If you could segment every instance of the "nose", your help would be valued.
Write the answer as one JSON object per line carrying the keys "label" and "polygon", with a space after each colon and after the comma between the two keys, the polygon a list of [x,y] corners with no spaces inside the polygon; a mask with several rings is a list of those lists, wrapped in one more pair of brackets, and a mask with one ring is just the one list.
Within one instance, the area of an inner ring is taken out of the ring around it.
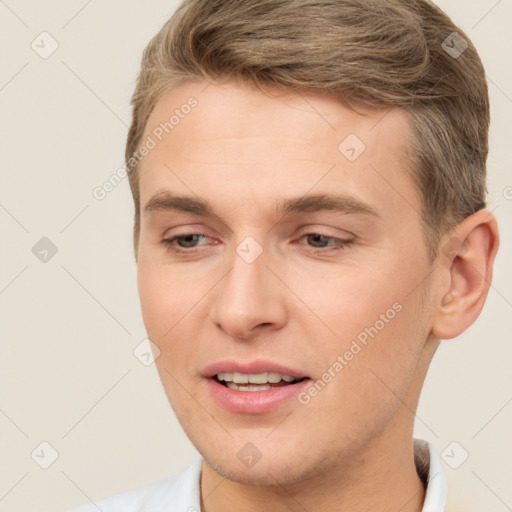
{"label": "nose", "polygon": [[216,288],[217,292],[214,299],[210,314],[212,319],[219,328],[233,338],[240,339],[250,339],[266,332],[279,329],[286,323],[287,312],[286,305],[286,298],[283,284],[266,265],[265,251],[254,262],[248,263],[237,254],[233,255],[231,269]]}

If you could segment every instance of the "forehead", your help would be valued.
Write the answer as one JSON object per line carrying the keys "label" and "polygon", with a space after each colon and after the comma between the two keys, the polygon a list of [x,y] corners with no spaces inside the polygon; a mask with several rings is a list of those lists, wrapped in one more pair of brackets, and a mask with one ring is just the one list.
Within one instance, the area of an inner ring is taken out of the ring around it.
{"label": "forehead", "polygon": [[144,140],[151,138],[156,145],[140,163],[141,204],[157,191],[169,188],[206,197],[222,187],[224,195],[232,193],[238,197],[245,194],[247,200],[278,198],[284,195],[301,195],[314,188],[317,193],[343,188],[342,192],[362,196],[369,200],[399,203],[399,196],[406,197],[410,208],[413,202],[419,207],[419,197],[409,173],[407,154],[411,132],[409,118],[400,109],[376,110],[365,108],[350,109],[334,99],[316,93],[274,92],[265,94],[251,86],[231,83],[218,84],[190,81],[168,91],[158,101],[146,125]]}
{"label": "forehead", "polygon": [[[268,91],[264,93],[252,85],[228,82],[220,84],[200,82],[186,82],[163,94],[159,99],[149,118],[145,128],[146,136],[163,124],[168,123],[161,135],[165,138],[172,133],[175,138],[189,137],[187,118],[201,121],[193,126],[194,137],[202,139],[205,144],[213,139],[231,139],[229,143],[255,136],[267,138],[267,142],[285,137],[323,141],[326,137],[334,142],[341,142],[344,133],[349,129],[362,140],[370,142],[392,131],[398,137],[390,137],[387,142],[392,144],[391,150],[402,149],[410,133],[409,120],[405,112],[399,109],[378,110],[360,106],[350,109],[334,98],[316,92]],[[334,151],[338,149],[335,143]],[[192,102],[195,106],[189,107]]]}

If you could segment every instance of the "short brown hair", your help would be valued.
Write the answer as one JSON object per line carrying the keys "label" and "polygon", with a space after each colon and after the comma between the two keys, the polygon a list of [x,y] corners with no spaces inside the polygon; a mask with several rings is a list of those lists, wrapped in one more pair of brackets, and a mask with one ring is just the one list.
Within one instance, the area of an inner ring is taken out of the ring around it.
{"label": "short brown hair", "polygon": [[256,85],[263,90],[267,88],[325,93],[348,105],[361,105],[379,109],[398,107],[407,112],[412,125],[411,174],[422,196],[423,204],[422,216],[427,245],[432,259],[436,256],[440,237],[453,225],[485,206],[486,182],[486,162],[488,150],[489,102],[485,72],[477,52],[469,39],[442,10],[426,0],[185,0],[145,48],[132,102],[133,116],[127,140],[125,157],[135,206],[134,243],[137,254],[140,225],[140,200],[138,182],[138,166],[129,161],[140,145],[149,116],[162,93],[187,80],[234,80]]}

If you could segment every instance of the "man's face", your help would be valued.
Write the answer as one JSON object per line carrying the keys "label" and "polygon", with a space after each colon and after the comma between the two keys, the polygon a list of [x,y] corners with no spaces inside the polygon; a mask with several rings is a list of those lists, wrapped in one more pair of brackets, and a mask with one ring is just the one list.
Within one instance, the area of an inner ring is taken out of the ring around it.
{"label": "man's face", "polygon": [[[329,469],[380,445],[410,436],[414,409],[432,351],[426,350],[433,314],[431,296],[436,273],[431,271],[421,225],[421,199],[408,172],[407,147],[411,130],[403,111],[353,111],[330,99],[316,95],[281,93],[272,97],[247,86],[228,84],[185,83],[163,95],[149,118],[145,133],[157,143],[140,165],[141,225],[138,258],[138,285],[147,334],[162,352],[156,362],[165,391],[184,430],[210,465],[233,480],[256,483],[292,482]],[[219,381],[215,373],[228,380],[268,381],[267,371],[279,382],[255,385]],[[173,115],[172,128],[157,129]],[[197,102],[193,108],[182,108],[192,96]],[[304,380],[287,382],[282,375]]]}

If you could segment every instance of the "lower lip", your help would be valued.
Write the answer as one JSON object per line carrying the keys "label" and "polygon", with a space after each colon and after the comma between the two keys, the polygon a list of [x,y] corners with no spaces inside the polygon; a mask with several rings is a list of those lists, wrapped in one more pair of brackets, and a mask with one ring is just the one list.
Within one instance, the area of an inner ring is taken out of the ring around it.
{"label": "lower lip", "polygon": [[296,383],[261,391],[240,391],[232,390],[221,384],[214,378],[207,378],[207,386],[214,400],[222,407],[236,413],[259,414],[269,412],[279,407],[292,398],[297,398],[298,394],[310,384],[310,378]]}

